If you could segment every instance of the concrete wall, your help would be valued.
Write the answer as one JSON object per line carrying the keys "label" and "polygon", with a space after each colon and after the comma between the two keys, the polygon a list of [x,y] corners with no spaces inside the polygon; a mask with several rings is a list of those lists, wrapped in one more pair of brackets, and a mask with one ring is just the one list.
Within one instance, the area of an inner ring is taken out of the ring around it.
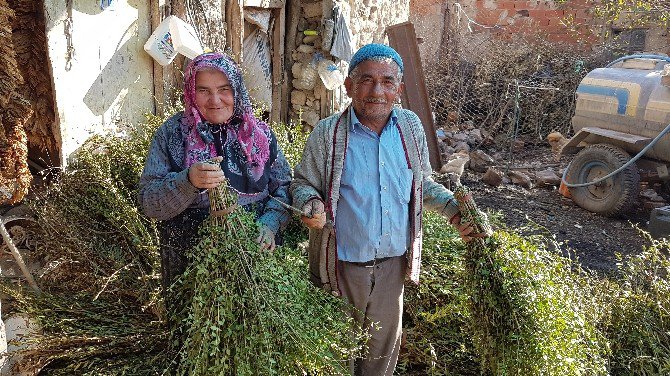
{"label": "concrete wall", "polygon": [[99,1],[83,0],[71,0],[71,9],[66,6],[66,0],[45,0],[45,9],[48,51],[54,85],[57,118],[62,142],[61,161],[64,165],[68,156],[93,134],[111,131],[123,131],[123,124],[132,124],[143,120],[143,113],[154,111],[153,97],[153,59],[143,51],[143,45],[149,36],[151,28],[149,2],[144,0],[114,0],[111,7],[101,10]]}

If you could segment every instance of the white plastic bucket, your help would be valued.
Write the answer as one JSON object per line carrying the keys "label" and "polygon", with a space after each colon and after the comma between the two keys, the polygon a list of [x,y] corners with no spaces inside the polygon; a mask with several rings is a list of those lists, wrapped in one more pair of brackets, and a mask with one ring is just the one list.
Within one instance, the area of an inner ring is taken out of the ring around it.
{"label": "white plastic bucket", "polygon": [[201,44],[193,27],[175,16],[169,16],[162,21],[154,31],[147,41],[144,46],[144,50],[160,64],[164,66],[170,64],[176,56],[178,52],[191,59],[203,53],[203,49]]}

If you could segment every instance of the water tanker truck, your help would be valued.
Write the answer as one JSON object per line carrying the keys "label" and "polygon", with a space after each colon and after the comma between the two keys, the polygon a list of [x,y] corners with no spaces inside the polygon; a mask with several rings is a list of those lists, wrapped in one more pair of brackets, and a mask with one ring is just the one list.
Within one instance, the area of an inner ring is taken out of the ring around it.
{"label": "water tanker truck", "polygon": [[581,82],[576,93],[576,107],[572,123],[574,135],[562,148],[562,154],[575,154],[564,174],[563,185],[567,186],[572,200],[584,209],[607,216],[618,216],[630,210],[638,198],[641,181],[662,182],[665,192],[669,193],[670,135],[670,57],[655,55],[631,55],[616,60],[605,67],[596,69],[587,74]]}

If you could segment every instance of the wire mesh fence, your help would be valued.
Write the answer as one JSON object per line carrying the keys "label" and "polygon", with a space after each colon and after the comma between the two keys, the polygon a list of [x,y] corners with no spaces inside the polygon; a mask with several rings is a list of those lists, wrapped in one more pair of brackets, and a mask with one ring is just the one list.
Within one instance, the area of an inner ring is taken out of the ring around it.
{"label": "wire mesh fence", "polygon": [[[441,5],[442,19],[435,24],[436,17],[415,17],[414,22],[418,29],[441,34],[438,39],[435,34],[426,39],[435,44],[424,49],[423,66],[436,126],[449,132],[477,128],[484,135],[483,144],[488,141],[505,150],[519,139],[527,145],[546,145],[545,137],[552,132],[560,132],[567,137],[571,135],[571,119],[574,114],[576,89],[588,71],[605,65],[614,58],[641,47],[632,45],[635,34],[623,33],[620,38],[611,38],[607,43],[594,39],[593,34],[585,34],[583,29],[604,28],[595,17],[575,19],[574,14],[551,5],[538,10],[513,9],[514,21],[524,17],[526,22],[509,21],[507,9],[502,16],[487,23],[473,14],[486,14],[486,3],[496,3],[499,7],[507,3],[533,3],[504,1],[492,2],[463,2],[447,1]],[[430,10],[421,7],[432,7],[433,13],[438,9],[436,2],[416,1],[413,10],[419,14],[430,14]],[[551,20],[532,19],[535,16],[550,13],[554,16]],[[588,15],[589,9],[582,9],[580,16]],[[538,2],[534,3],[537,8],[543,5]],[[443,30],[434,30],[438,24]],[[576,25],[575,21],[589,24]]]}

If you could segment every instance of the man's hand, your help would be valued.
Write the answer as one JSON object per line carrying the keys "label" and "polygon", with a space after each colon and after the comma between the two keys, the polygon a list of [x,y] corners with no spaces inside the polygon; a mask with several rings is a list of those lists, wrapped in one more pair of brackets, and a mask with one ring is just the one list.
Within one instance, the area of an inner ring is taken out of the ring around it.
{"label": "man's hand", "polygon": [[458,231],[460,236],[464,242],[468,242],[475,238],[484,238],[490,236],[490,234],[482,233],[473,233],[474,229],[473,225],[469,222],[461,223],[462,219],[459,212],[451,218],[449,222],[455,227],[456,227]]}
{"label": "man's hand", "polygon": [[188,174],[188,178],[193,186],[199,189],[206,189],[215,188],[225,181],[225,176],[220,167],[220,162],[224,159],[221,157],[212,158],[212,161],[217,163],[201,162],[197,162],[190,166]]}
{"label": "man's hand", "polygon": [[261,251],[267,250],[272,251],[276,248],[275,239],[275,235],[273,231],[265,225],[260,224],[259,229],[259,237],[255,240],[259,243]]}
{"label": "man's hand", "polygon": [[301,220],[307,227],[315,229],[321,229],[325,226],[326,222],[326,216],[324,203],[318,199],[312,199],[305,204],[302,209],[302,213]]}

